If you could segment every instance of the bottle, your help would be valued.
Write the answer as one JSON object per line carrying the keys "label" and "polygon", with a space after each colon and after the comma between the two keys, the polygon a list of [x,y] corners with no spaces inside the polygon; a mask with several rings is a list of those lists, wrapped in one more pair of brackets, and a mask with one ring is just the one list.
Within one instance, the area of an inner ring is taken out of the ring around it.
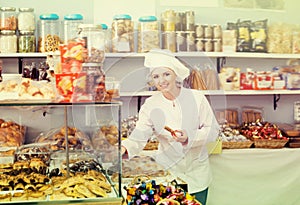
{"label": "bottle", "polygon": [[40,17],[38,24],[38,52],[51,52],[59,50],[59,46],[61,42],[60,33],[60,27],[59,16],[56,14],[41,14]]}
{"label": "bottle", "polygon": [[64,16],[64,37],[63,37],[65,45],[68,41],[68,40],[75,39],[73,38],[77,37],[78,30],[78,26],[83,23],[83,16],[80,14],[69,14]]}
{"label": "bottle", "polygon": [[120,15],[115,15],[113,19],[112,26],[112,52],[116,53],[117,52],[134,52],[134,24],[132,20],[131,21],[131,16],[127,14],[122,14]]}
{"label": "bottle", "polygon": [[16,31],[10,30],[3,30],[1,31],[0,32],[0,52],[3,53],[16,53],[17,51],[17,38]]}
{"label": "bottle", "polygon": [[1,7],[0,10],[0,30],[9,30],[16,31],[17,27],[17,21],[16,12],[16,8],[12,7]]}
{"label": "bottle", "polygon": [[35,31],[36,27],[35,17],[34,10],[33,8],[19,8],[18,21],[18,30],[21,31]]}
{"label": "bottle", "polygon": [[18,43],[18,52],[21,53],[25,53],[36,52],[36,39],[34,33],[34,31],[21,31],[19,32]]}
{"label": "bottle", "polygon": [[101,65],[104,61],[105,55],[105,35],[100,25],[88,24],[81,24],[79,27],[78,36],[86,41],[87,51],[88,49],[88,55],[86,61],[85,59],[85,63],[101,63]]}
{"label": "bottle", "polygon": [[138,52],[147,52],[154,48],[159,48],[160,46],[160,42],[158,26],[158,22],[156,17],[154,16],[143,16],[139,18],[138,31]]}

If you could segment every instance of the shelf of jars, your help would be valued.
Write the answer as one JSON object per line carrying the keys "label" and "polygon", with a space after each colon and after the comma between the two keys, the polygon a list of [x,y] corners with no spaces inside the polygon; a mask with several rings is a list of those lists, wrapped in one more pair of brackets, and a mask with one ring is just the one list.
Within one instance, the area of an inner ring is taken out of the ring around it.
{"label": "shelf of jars", "polygon": [[[222,57],[243,58],[258,58],[285,59],[300,59],[300,54],[286,54],[268,53],[264,53],[244,52],[176,52],[175,55],[179,57]],[[41,53],[37,52],[35,53],[0,53],[0,57],[5,58],[9,58],[28,57],[46,57],[47,55],[51,55],[54,53]],[[108,57],[119,57],[123,58],[132,57],[144,57],[146,53],[141,53],[132,52],[128,53],[106,53],[105,56]]]}

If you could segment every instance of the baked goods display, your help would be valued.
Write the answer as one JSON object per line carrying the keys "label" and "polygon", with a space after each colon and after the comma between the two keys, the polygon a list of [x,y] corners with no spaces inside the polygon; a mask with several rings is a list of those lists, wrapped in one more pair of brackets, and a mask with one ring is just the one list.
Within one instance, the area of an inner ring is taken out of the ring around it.
{"label": "baked goods display", "polygon": [[49,132],[38,137],[36,140],[37,143],[49,143],[50,145],[50,149],[53,151],[65,150],[66,146],[66,140],[65,136],[67,135],[68,139],[68,145],[70,150],[80,150],[91,151],[92,147],[91,142],[89,138],[86,134],[75,127],[60,127],[62,128],[50,130]]}
{"label": "baked goods display", "polygon": [[24,142],[25,138],[25,134],[26,130],[25,126],[19,124],[11,120],[8,120],[0,119],[0,142],[2,147],[17,147],[21,146]]}
{"label": "baked goods display", "polygon": [[[123,159],[122,164],[122,177],[123,179],[128,178],[128,179],[143,175],[144,176],[159,177],[163,177],[167,175],[168,175],[168,173],[161,165],[157,163],[153,157],[147,156],[136,156],[129,160]],[[108,174],[112,175],[112,180],[117,181],[115,180],[118,174],[118,165],[116,165],[109,168],[108,169]]]}

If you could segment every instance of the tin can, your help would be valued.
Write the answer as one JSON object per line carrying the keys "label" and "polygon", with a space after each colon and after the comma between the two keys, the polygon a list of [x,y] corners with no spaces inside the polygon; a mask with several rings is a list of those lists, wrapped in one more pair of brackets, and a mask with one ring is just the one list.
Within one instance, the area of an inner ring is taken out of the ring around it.
{"label": "tin can", "polygon": [[222,50],[222,43],[221,39],[214,39],[212,40],[213,44],[213,51],[216,52],[221,52]]}
{"label": "tin can", "polygon": [[212,28],[212,35],[213,33],[212,38],[215,39],[221,39],[222,37],[222,29],[221,25],[213,25]]}
{"label": "tin can", "polygon": [[203,38],[204,36],[204,29],[202,25],[197,24],[196,26],[195,24],[195,30],[196,38]]}
{"label": "tin can", "polygon": [[213,26],[209,25],[205,24],[207,25],[203,25],[204,37],[204,38],[208,39],[213,37],[213,32],[212,27]]}
{"label": "tin can", "polygon": [[204,51],[207,52],[212,52],[213,50],[213,48],[212,39],[205,39],[203,40],[204,46]]}

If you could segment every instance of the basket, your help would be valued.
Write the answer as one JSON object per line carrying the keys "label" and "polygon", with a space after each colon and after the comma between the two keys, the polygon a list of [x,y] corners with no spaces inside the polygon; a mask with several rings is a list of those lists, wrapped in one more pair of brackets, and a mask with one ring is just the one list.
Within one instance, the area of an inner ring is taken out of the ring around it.
{"label": "basket", "polygon": [[234,141],[226,142],[226,141],[224,142],[223,140],[222,144],[222,148],[225,149],[238,149],[249,148],[253,145],[253,141],[249,140],[245,141]]}
{"label": "basket", "polygon": [[288,141],[288,139],[274,139],[270,140],[266,139],[254,139],[254,144],[255,148],[272,148],[270,149],[283,148],[285,146]]}

